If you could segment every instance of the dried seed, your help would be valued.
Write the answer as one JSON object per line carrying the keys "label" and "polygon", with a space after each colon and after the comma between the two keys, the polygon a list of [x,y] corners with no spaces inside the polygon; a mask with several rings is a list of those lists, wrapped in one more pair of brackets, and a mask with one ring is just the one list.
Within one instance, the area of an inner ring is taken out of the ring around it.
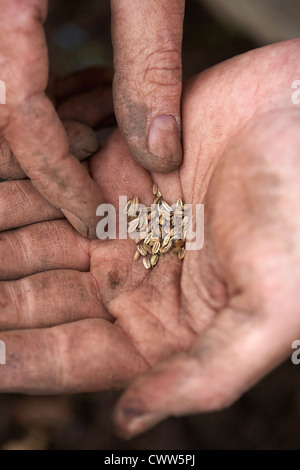
{"label": "dried seed", "polygon": [[166,253],[170,252],[173,246],[172,240],[171,239],[165,247],[163,247],[162,252],[162,253]]}
{"label": "dried seed", "polygon": [[123,212],[124,214],[128,214],[128,211],[132,203],[132,200],[129,200],[126,205]]}
{"label": "dried seed", "polygon": [[133,217],[137,216],[136,215],[135,207],[133,203],[133,200],[132,203],[129,208],[128,211],[128,216]]}
{"label": "dried seed", "polygon": [[133,260],[136,261],[138,260],[140,256],[140,253],[137,249],[134,255]]}
{"label": "dried seed", "polygon": [[139,233],[139,237],[142,239],[140,240],[143,240],[147,237],[148,233],[147,231],[142,231]]}
{"label": "dried seed", "polygon": [[145,249],[147,253],[152,254],[152,249],[149,245],[143,244],[143,248]]}
{"label": "dried seed", "polygon": [[169,234],[170,238],[174,237],[175,233],[175,228],[174,227],[170,230]]}
{"label": "dried seed", "polygon": [[138,197],[134,197],[134,199],[128,202],[123,212],[127,212],[129,221],[128,226],[128,233],[132,233],[135,229],[140,232],[136,242],[136,251],[133,259],[137,259],[142,255],[145,268],[148,269],[155,266],[159,259],[159,255],[173,251],[177,254],[179,259],[183,259],[185,252],[185,244],[184,240],[180,239],[182,235],[186,237],[187,233],[187,229],[186,225],[189,221],[189,216],[185,215],[183,202],[180,197],[176,203],[174,212],[170,205],[162,199],[162,195],[156,183],[153,186],[154,201],[151,207],[145,207],[139,203]]}
{"label": "dried seed", "polygon": [[171,207],[169,205],[166,201],[162,200],[161,204],[162,204],[163,209],[169,213],[171,212]]}
{"label": "dried seed", "polygon": [[137,210],[139,203],[139,199],[136,195],[133,200],[133,204],[136,206],[136,210]]}
{"label": "dried seed", "polygon": [[150,258],[143,258],[143,262],[144,266],[147,270],[151,268],[151,263],[149,259]]}
{"label": "dried seed", "polygon": [[141,219],[137,218],[135,219],[130,222],[129,221],[128,228],[128,233],[132,233],[133,232],[138,228],[140,221],[140,220]]}
{"label": "dried seed", "polygon": [[154,209],[153,207],[150,214],[151,218],[155,218],[159,216],[159,212],[158,207],[154,207]]}
{"label": "dried seed", "polygon": [[145,237],[144,242],[144,244],[149,244],[150,241],[152,237],[152,233],[151,232]]}
{"label": "dried seed", "polygon": [[162,207],[161,214],[164,219],[169,221],[171,217],[171,214],[168,212],[163,208]]}
{"label": "dried seed", "polygon": [[181,248],[184,247],[185,242],[181,239],[177,240],[176,239],[175,244],[176,249],[177,247]]}
{"label": "dried seed", "polygon": [[184,211],[180,208],[176,208],[174,212],[174,215],[177,217],[181,216],[182,217],[184,213]]}
{"label": "dried seed", "polygon": [[167,246],[170,240],[170,236],[168,235],[166,236],[165,237],[162,244],[163,247]]}
{"label": "dried seed", "polygon": [[151,258],[150,262],[152,267],[153,268],[157,263],[159,259],[159,255],[158,254],[154,254]]}
{"label": "dried seed", "polygon": [[158,241],[156,241],[152,247],[152,253],[153,255],[158,253],[160,249],[160,242]]}
{"label": "dried seed", "polygon": [[137,249],[142,256],[146,256],[147,255],[147,251],[145,249],[143,245],[137,245]]}

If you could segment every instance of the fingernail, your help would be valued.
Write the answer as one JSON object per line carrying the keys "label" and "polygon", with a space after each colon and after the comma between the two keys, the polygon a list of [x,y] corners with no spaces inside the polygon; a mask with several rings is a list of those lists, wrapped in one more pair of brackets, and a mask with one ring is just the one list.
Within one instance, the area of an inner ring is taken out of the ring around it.
{"label": "fingernail", "polygon": [[86,224],[74,214],[68,210],[64,209],[61,209],[61,210],[66,217],[74,228],[83,236],[85,237],[89,237],[89,229]]}
{"label": "fingernail", "polygon": [[150,125],[148,137],[148,149],[151,154],[159,159],[164,161],[164,163],[169,163],[170,169],[174,169],[178,167],[182,160],[182,149],[178,126],[178,125],[175,119],[172,115],[162,115],[155,118]]}
{"label": "fingernail", "polygon": [[161,421],[167,417],[167,415],[162,413],[154,412],[142,414],[138,414],[135,410],[133,411],[132,409],[128,410],[124,409],[119,414],[117,421],[117,434],[124,439],[131,439],[137,435],[142,433],[153,427]]}

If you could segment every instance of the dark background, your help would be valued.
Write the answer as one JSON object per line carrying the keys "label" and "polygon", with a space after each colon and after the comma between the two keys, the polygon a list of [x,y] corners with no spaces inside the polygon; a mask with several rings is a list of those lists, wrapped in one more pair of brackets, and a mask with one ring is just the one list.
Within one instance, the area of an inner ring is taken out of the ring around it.
{"label": "dark background", "polygon": [[[138,438],[127,442],[118,439],[113,435],[112,418],[113,408],[120,394],[115,392],[91,394],[69,397],[29,397],[6,395],[0,396],[0,448],[5,449],[95,449],[113,450],[122,449],[150,449],[300,449],[299,437],[300,399],[298,388],[300,369],[289,360],[275,371],[227,410],[179,419],[170,419]],[[95,64],[111,65],[112,53],[110,40],[109,1],[90,0],[86,2],[65,0],[61,2],[50,2],[50,11],[46,27],[52,71],[57,74],[64,74],[79,68]],[[253,38],[242,33],[240,29],[216,20],[197,1],[187,0],[183,53],[184,76],[187,77],[230,57],[256,47],[258,43]]]}

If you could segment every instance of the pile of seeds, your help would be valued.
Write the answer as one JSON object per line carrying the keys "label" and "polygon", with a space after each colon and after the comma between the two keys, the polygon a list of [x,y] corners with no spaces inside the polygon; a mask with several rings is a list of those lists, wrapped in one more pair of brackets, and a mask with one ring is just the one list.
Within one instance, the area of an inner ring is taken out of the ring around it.
{"label": "pile of seeds", "polygon": [[128,202],[123,212],[128,216],[128,233],[137,232],[136,245],[136,251],[133,258],[136,262],[142,256],[145,269],[155,268],[161,256],[171,252],[176,253],[180,261],[185,257],[185,243],[187,232],[187,228],[189,220],[189,216],[184,214],[184,206],[183,201],[179,198],[174,206],[170,207],[168,203],[162,199],[162,195],[156,184],[153,184],[153,193],[155,198],[151,206],[147,207],[139,203],[138,196]]}

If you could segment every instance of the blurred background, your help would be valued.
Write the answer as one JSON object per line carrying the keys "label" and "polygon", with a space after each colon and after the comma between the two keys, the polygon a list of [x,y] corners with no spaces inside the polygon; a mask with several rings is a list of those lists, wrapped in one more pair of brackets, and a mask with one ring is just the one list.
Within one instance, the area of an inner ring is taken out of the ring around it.
{"label": "blurred background", "polygon": [[[144,435],[126,443],[113,435],[112,413],[119,396],[117,392],[90,394],[68,397],[29,397],[13,395],[0,395],[0,449],[94,449],[115,450],[212,449],[300,449],[299,429],[300,409],[300,396],[297,389],[300,369],[289,361],[281,366],[227,410],[179,419],[170,419]],[[228,58],[265,44],[300,36],[300,2],[296,0],[187,0],[183,49],[183,65],[185,78]],[[112,51],[110,39],[110,14],[108,1],[89,0],[85,2],[70,0],[55,2],[51,0],[49,7],[49,15],[46,26],[52,72],[59,75],[92,65],[101,64],[112,66]]]}

